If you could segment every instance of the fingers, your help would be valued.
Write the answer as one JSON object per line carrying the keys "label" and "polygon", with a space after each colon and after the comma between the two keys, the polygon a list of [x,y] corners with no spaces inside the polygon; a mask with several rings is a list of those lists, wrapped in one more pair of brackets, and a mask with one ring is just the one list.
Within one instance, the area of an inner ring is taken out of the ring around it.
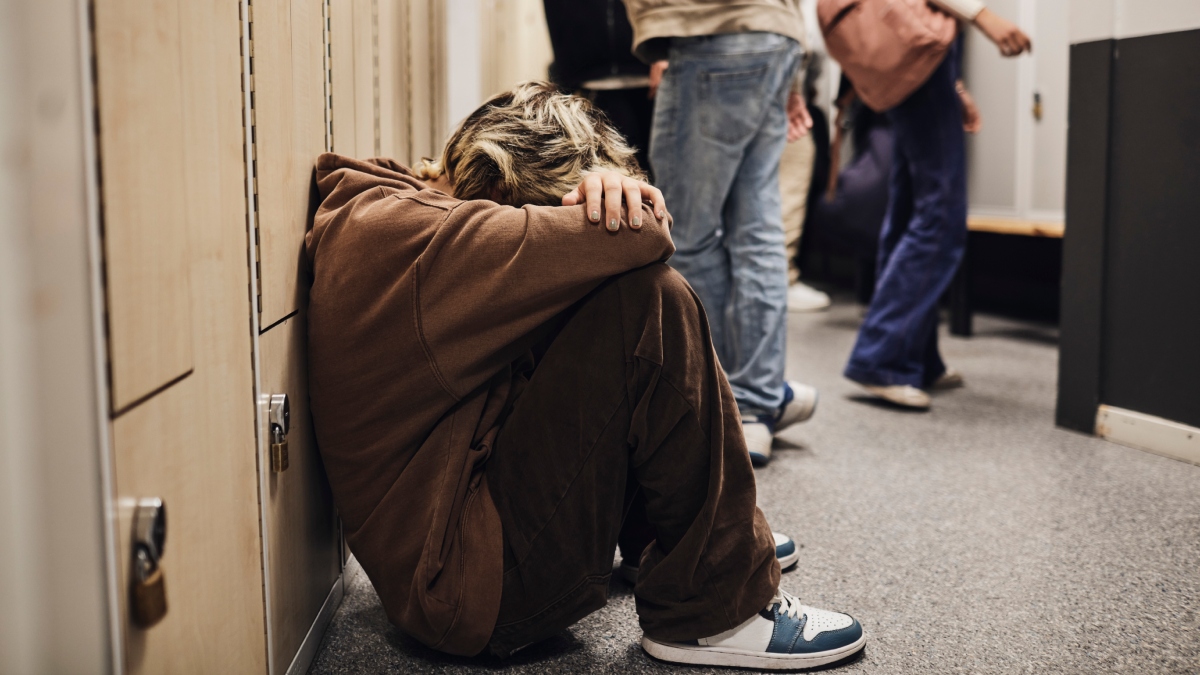
{"label": "fingers", "polygon": [[591,174],[585,177],[578,190],[582,192],[585,198],[587,218],[594,223],[600,222],[601,214],[601,199],[603,192],[603,187],[601,177],[596,174]]}
{"label": "fingers", "polygon": [[797,141],[803,136],[806,130],[803,129],[802,125],[798,119],[788,119],[787,140],[790,143]]}
{"label": "fingers", "polygon": [[642,203],[640,185],[640,181],[630,178],[625,178],[622,182],[622,186],[628,214],[630,227],[636,230],[642,228]]}
{"label": "fingers", "polygon": [[1004,34],[999,42],[1001,53],[1005,56],[1015,56],[1027,51],[1031,51],[1032,45],[1030,38],[1018,28],[1012,27],[1009,31]]}
{"label": "fingers", "polygon": [[802,130],[802,134],[813,128],[814,122],[806,105],[802,105],[799,111],[800,120],[803,128]]}
{"label": "fingers", "polygon": [[605,213],[604,217],[607,229],[614,232],[619,229],[621,217],[621,206],[623,194],[622,185],[622,178],[619,174],[608,172],[603,175],[603,188]]}
{"label": "fingers", "polygon": [[562,206],[573,206],[583,202],[584,198],[581,191],[582,185],[574,190],[562,197]]}
{"label": "fingers", "polygon": [[642,199],[650,201],[652,205],[652,211],[657,219],[662,220],[667,217],[666,203],[662,193],[659,189],[647,183],[639,182],[639,186]]}
{"label": "fingers", "polygon": [[588,175],[575,190],[563,196],[562,203],[565,207],[584,203],[588,219],[594,223],[602,222],[609,231],[616,231],[620,228],[622,204],[627,208],[631,229],[640,229],[644,226],[642,204],[649,202],[656,218],[661,221],[670,218],[662,191],[649,184],[614,171],[606,171]]}

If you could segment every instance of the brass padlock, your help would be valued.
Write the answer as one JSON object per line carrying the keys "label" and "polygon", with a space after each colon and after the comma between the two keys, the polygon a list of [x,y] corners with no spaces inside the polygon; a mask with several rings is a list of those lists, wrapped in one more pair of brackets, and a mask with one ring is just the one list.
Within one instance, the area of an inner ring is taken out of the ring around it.
{"label": "brass padlock", "polygon": [[271,464],[273,472],[281,472],[287,470],[289,466],[288,442],[282,431],[278,425],[272,425],[271,429],[272,433],[272,441],[270,446]]}
{"label": "brass padlock", "polygon": [[134,513],[133,526],[133,574],[130,607],[130,619],[138,628],[147,629],[160,622],[167,612],[165,582],[161,562],[165,544],[166,519],[165,506],[160,498],[139,499]]}
{"label": "brass padlock", "polygon": [[138,628],[147,629],[155,625],[165,616],[167,609],[164,574],[160,566],[152,563],[143,551],[139,550],[139,554],[135,564],[135,577],[131,596],[131,619]]}
{"label": "brass padlock", "polygon": [[290,404],[286,394],[273,394],[266,398],[268,409],[268,420],[270,439],[270,457],[271,467],[274,472],[281,472],[288,469],[289,461],[287,434],[290,426]]}

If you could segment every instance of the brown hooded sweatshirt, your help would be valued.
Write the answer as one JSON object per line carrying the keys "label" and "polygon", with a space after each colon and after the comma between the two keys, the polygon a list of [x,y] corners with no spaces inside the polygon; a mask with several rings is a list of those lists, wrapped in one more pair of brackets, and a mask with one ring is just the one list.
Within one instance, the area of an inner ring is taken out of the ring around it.
{"label": "brown hooded sweatshirt", "polygon": [[506,207],[487,201],[462,202],[427,187],[406,168],[386,158],[366,162],[326,153],[317,162],[317,181],[322,201],[305,245],[313,278],[308,312],[310,397],[316,436],[350,546],[374,585],[392,622],[430,647],[453,654],[474,655],[486,646],[498,613],[504,566],[501,525],[483,470],[507,406],[519,391],[530,350],[549,321],[610,277],[667,258],[675,251],[667,227],[644,208],[642,230],[612,233],[586,219],[584,207]]}

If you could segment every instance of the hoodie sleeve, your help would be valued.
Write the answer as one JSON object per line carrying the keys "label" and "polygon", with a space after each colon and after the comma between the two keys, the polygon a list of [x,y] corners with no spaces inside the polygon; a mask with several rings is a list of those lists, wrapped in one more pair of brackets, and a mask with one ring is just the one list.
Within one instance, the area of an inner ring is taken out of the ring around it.
{"label": "hoodie sleeve", "polygon": [[973,21],[976,17],[985,7],[984,3],[980,0],[931,0],[934,4],[957,18],[968,22]]}
{"label": "hoodie sleeve", "polygon": [[586,220],[584,207],[507,207],[483,200],[455,203],[417,263],[415,300],[422,345],[444,387],[457,399],[469,393],[517,357],[526,346],[523,338],[583,297],[609,277],[669,258],[674,250],[666,222],[656,220],[648,207],[644,207],[642,230],[631,230],[625,222],[616,234]]}

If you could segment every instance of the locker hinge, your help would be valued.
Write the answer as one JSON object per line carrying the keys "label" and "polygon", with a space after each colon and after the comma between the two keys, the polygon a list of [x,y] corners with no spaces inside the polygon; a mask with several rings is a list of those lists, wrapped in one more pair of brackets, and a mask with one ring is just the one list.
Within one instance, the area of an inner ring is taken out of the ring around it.
{"label": "locker hinge", "polygon": [[254,264],[252,295],[255,301],[256,312],[262,314],[262,295],[261,242],[258,203],[255,94],[255,62],[253,33],[253,5],[251,0],[247,0],[244,4],[246,14],[244,42],[246,53],[244,61],[247,71],[243,81],[247,90],[244,99],[248,108],[248,114],[243,118],[249,122],[244,132],[248,161],[248,189],[247,206],[252,215],[253,229],[253,239],[252,243]]}
{"label": "locker hinge", "polygon": [[325,70],[324,87],[324,98],[325,104],[324,108],[325,122],[325,152],[333,152],[333,125],[332,86],[331,21],[331,0],[325,0],[322,4],[323,10],[323,26],[324,50],[323,57]]}

